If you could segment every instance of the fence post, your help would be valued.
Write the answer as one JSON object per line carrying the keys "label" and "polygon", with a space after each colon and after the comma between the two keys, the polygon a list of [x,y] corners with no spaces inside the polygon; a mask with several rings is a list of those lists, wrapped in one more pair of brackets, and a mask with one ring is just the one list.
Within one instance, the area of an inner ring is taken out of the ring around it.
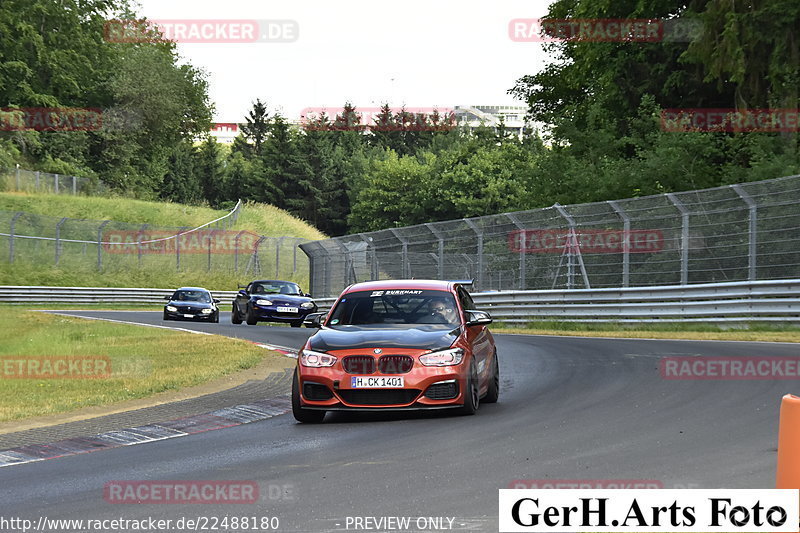
{"label": "fence post", "polygon": [[35,192],[37,192],[38,194],[40,187],[40,171],[37,170],[35,174]]}
{"label": "fence post", "polygon": [[58,174],[54,174],[54,192],[55,194],[59,194],[59,176]]}
{"label": "fence post", "polygon": [[667,193],[666,196],[678,210],[680,212],[682,220],[681,243],[681,279],[680,284],[685,286],[688,282],[688,266],[689,250],[688,246],[689,236],[689,212],[681,201],[672,193]]}
{"label": "fence post", "polygon": [[285,237],[281,236],[276,241],[276,267],[275,274],[276,280],[280,278],[279,270],[280,272],[280,249],[285,238]]}
{"label": "fence post", "polygon": [[56,237],[55,244],[55,265],[58,266],[60,258],[60,250],[61,246],[60,237],[61,227],[68,219],[67,217],[63,217],[57,224],[55,233]]}
{"label": "fence post", "polygon": [[102,235],[103,229],[106,225],[110,223],[110,220],[104,220],[98,228],[97,241],[97,263],[98,271],[102,271]]}
{"label": "fence post", "polygon": [[[406,239],[393,228],[389,228],[389,230],[396,239],[401,243],[402,248],[402,254],[401,275],[403,279],[411,278],[411,270],[409,262],[408,253],[408,243]],[[345,279],[345,283],[347,286],[347,282]]]}
{"label": "fence post", "polygon": [[619,206],[617,201],[608,201],[608,203],[623,222],[623,264],[622,287],[629,287],[630,267],[630,218],[620,206]]}
{"label": "fence post", "polygon": [[149,224],[143,224],[140,229],[137,236],[137,246],[138,264],[141,269],[142,262],[142,247],[141,240],[142,242],[143,232],[145,231]]}
{"label": "fence post", "polygon": [[77,180],[76,176],[72,176],[72,193],[73,195],[77,195]]}
{"label": "fence post", "polygon": [[180,271],[180,241],[183,231],[188,227],[180,227],[178,233],[175,238],[176,242],[176,271]]}
{"label": "fence post", "polygon": [[520,273],[519,282],[519,290],[526,290],[526,264],[527,248],[525,226],[514,213],[506,213],[505,215],[517,228],[522,236],[520,249],[519,268]]}
{"label": "fence post", "polygon": [[476,233],[477,241],[477,260],[478,264],[477,269],[477,278],[476,290],[483,290],[483,278],[484,274],[483,253],[483,233],[473,220],[469,219],[463,219],[466,224]]}
{"label": "fence post", "polygon": [[379,280],[379,268],[376,250],[375,250],[373,238],[368,236],[363,233],[359,233],[354,236],[359,237],[365,244],[366,242],[367,249],[365,253],[365,261],[369,263],[369,272],[370,280]]}
{"label": "fence post", "polygon": [[16,191],[20,192],[20,168],[18,163],[16,166],[15,176],[16,190]]}
{"label": "fence post", "polygon": [[555,202],[554,207],[567,222],[569,226],[569,231],[565,251],[568,254],[567,261],[568,272],[567,287],[568,291],[575,287],[574,280],[574,269],[573,256],[576,249],[579,263],[583,276],[585,288],[590,288],[588,278],[582,259],[580,248],[580,242],[577,237],[576,224],[573,217],[569,214],[561,204]]}
{"label": "fence post", "polygon": [[438,242],[437,272],[437,278],[441,280],[444,279],[444,239],[442,235],[436,228],[434,224],[430,223],[426,223],[425,225],[428,230],[437,238]]}
{"label": "fence post", "polygon": [[10,223],[10,228],[9,247],[10,245],[9,254],[9,259],[10,263],[14,263],[14,252],[15,254],[14,244],[15,224],[18,218],[24,214],[21,212],[16,212],[13,216]]}
{"label": "fence post", "polygon": [[239,243],[241,235],[245,232],[243,231],[238,232],[234,240],[235,244],[234,255],[234,272],[238,274],[239,252]]}
{"label": "fence post", "polygon": [[297,268],[297,250],[301,239],[295,239],[295,243],[293,246],[293,275],[296,274]]}
{"label": "fence post", "polygon": [[748,280],[757,280],[757,204],[749,194],[742,189],[741,185],[736,184],[731,186],[739,196],[748,206],[748,233],[749,237],[748,250]]}
{"label": "fence post", "polygon": [[212,262],[212,244],[215,232],[219,230],[206,230],[208,237],[207,242],[208,240],[208,247],[207,268],[207,272],[211,272]]}

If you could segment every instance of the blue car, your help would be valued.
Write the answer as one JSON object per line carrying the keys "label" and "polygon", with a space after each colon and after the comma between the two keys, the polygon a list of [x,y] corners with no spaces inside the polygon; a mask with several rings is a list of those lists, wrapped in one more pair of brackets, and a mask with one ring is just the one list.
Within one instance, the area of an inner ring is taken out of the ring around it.
{"label": "blue car", "polygon": [[307,315],[317,311],[317,306],[308,294],[304,294],[299,285],[290,281],[274,280],[258,280],[250,283],[245,287],[241,287],[233,302],[231,319],[233,324],[240,324],[244,321],[249,325],[256,325],[259,321],[285,323],[289,323],[293,327],[301,327]]}

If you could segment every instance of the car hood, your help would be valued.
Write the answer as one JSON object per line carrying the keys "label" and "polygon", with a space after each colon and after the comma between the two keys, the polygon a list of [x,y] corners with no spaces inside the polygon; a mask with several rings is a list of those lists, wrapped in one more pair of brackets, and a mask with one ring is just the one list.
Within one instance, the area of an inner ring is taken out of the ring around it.
{"label": "car hood", "polygon": [[299,305],[306,302],[310,302],[313,300],[308,297],[277,294],[259,294],[261,295],[251,294],[251,300],[254,301],[261,299],[269,300],[277,304],[282,304]]}
{"label": "car hood", "polygon": [[334,328],[324,328],[320,330],[309,339],[311,349],[317,351],[325,351],[347,349],[378,348],[402,348],[435,350],[449,348],[458,337],[459,329],[453,330],[451,326],[439,325],[420,325],[412,327],[405,325],[399,325],[395,327],[382,326],[338,326]]}
{"label": "car hood", "polygon": [[189,307],[201,309],[206,308],[213,308],[215,304],[209,303],[200,302],[192,301],[170,301],[167,305],[171,305],[177,307]]}

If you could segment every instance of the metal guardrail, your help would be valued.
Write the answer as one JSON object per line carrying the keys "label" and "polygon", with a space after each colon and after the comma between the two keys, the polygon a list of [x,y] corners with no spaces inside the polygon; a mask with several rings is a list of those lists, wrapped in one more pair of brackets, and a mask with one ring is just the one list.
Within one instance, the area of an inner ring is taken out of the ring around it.
{"label": "metal guardrail", "polygon": [[[800,322],[800,279],[725,283],[633,288],[518,291],[505,291],[473,293],[472,297],[479,308],[490,312],[495,320],[510,323],[525,323],[537,320],[596,322],[781,322]],[[327,310],[336,300],[332,298],[314,299],[321,310]]]}
{"label": "metal guardrail", "polygon": [[[800,322],[800,279],[635,288],[521,291],[512,291],[473,293],[472,297],[479,308],[489,311],[496,320],[509,323],[525,323],[537,320],[604,322]],[[162,304],[165,296],[172,293],[172,289],[0,286],[0,302],[41,304],[71,303]],[[220,299],[222,305],[230,305],[237,291],[212,291],[214,297]],[[335,298],[314,299],[320,310],[325,311],[335,302]]]}
{"label": "metal guardrail", "polygon": [[[34,286],[0,286],[0,303],[33,304],[63,303],[68,304],[95,304],[102,303],[125,304],[164,304],[164,297],[172,294],[175,289],[135,288],[66,287]],[[221,300],[221,304],[230,304],[238,291],[212,291],[213,297]]]}

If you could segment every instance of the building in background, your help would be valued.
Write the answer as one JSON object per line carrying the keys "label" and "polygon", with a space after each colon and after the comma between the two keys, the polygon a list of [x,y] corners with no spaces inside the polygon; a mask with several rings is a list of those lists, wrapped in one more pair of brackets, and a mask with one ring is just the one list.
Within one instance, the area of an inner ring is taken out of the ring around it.
{"label": "building in background", "polygon": [[528,108],[524,106],[469,106],[461,105],[453,107],[456,121],[459,126],[466,126],[472,131],[482,126],[496,129],[503,123],[507,133],[521,137],[525,128],[530,129],[534,127],[533,123],[525,121]]}
{"label": "building in background", "polygon": [[235,138],[239,133],[239,124],[230,122],[226,123],[212,123],[212,127],[210,131],[211,136],[215,138],[217,142],[225,144],[232,144]]}

